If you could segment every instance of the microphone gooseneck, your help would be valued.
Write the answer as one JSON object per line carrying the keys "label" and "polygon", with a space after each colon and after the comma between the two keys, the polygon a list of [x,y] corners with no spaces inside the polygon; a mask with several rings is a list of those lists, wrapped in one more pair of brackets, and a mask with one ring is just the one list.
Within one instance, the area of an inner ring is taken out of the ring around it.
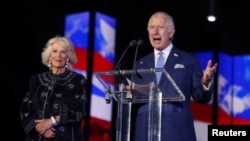
{"label": "microphone gooseneck", "polygon": [[[143,40],[139,39],[141,40],[138,40],[135,53],[133,64],[133,66],[132,70],[139,76],[140,76],[136,70],[135,66],[137,58],[138,50],[139,47],[143,45]],[[131,77],[131,81],[132,80],[134,73],[132,73]]]}
{"label": "microphone gooseneck", "polygon": [[116,66],[115,66],[114,70],[116,70],[120,64],[120,63],[128,49],[131,47],[133,47],[137,45],[137,41],[136,40],[132,40],[123,52],[123,53],[119,59],[119,61],[118,61]]}
{"label": "microphone gooseneck", "polygon": [[[123,52],[123,53],[120,57],[118,62],[117,63],[117,64],[114,69],[115,70],[117,70],[118,67],[120,70],[120,67],[121,64],[120,63],[128,49],[137,45],[137,41],[136,40],[132,40]],[[110,76],[108,86],[108,90],[106,92],[105,97],[106,103],[110,103],[109,95],[111,94],[111,83],[110,85],[112,77],[110,74]]]}
{"label": "microphone gooseneck", "polygon": [[137,57],[138,51],[138,47],[142,45],[143,43],[144,42],[140,39],[141,40],[138,40],[135,53],[133,64],[133,70],[135,70],[135,65]]}
{"label": "microphone gooseneck", "polygon": [[138,50],[139,47],[143,45],[143,40],[139,39],[141,40],[138,40],[135,53],[133,65],[133,70],[135,70],[135,66],[137,58]]}

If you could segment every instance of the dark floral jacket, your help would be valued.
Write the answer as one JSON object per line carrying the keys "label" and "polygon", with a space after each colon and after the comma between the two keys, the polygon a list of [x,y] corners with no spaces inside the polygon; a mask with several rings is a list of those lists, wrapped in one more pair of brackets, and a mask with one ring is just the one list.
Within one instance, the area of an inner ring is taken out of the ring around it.
{"label": "dark floral jacket", "polygon": [[[57,75],[50,72],[46,72],[35,75],[31,77],[29,84],[29,90],[23,99],[20,108],[20,112],[21,120],[24,130],[26,134],[26,141],[82,141],[82,129],[81,125],[83,119],[85,115],[87,99],[86,88],[86,78],[82,75],[78,73],[73,71],[68,70],[62,74]],[[40,135],[35,129],[36,124],[33,120],[45,118],[49,118],[52,116],[56,116],[60,114],[60,121],[56,127],[55,125],[56,133],[55,138],[47,139]]]}

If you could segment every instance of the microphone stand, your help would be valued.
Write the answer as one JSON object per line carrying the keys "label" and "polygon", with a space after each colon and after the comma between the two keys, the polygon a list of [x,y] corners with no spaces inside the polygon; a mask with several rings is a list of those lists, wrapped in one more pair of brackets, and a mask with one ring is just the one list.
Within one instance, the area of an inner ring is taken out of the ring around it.
{"label": "microphone stand", "polygon": [[[128,101],[128,102],[123,104],[123,103],[120,102],[119,108],[120,107],[121,107],[120,110],[125,109],[122,111],[120,111],[120,115],[126,114],[124,116],[120,117],[118,116],[120,121],[118,125],[120,126],[124,124],[121,123],[125,123],[125,127],[120,127],[122,135],[124,135],[123,140],[125,141],[129,141],[130,139],[131,122],[131,117],[132,101],[132,85],[130,85],[130,90],[125,93],[126,95],[126,101]],[[135,71],[135,67],[138,51],[138,47],[142,45],[143,41],[141,40],[140,39],[137,43],[135,54],[133,65],[133,70],[131,75],[131,79],[132,79]],[[123,97],[121,94],[121,97],[120,101],[123,101]],[[123,120],[122,117],[125,117]],[[121,130],[124,129],[124,131]],[[121,138],[116,138],[119,139]],[[122,86],[124,86],[123,84]]]}
{"label": "microphone stand", "polygon": [[[137,43],[137,45],[134,58],[133,65],[133,69],[132,67],[133,72],[131,76],[131,83],[133,80],[134,77],[135,79],[135,74],[139,75],[139,73],[137,71],[135,66],[137,58],[138,51],[139,45],[140,47],[143,43],[143,40],[139,40]],[[131,89],[132,91],[132,85],[130,85]]]}
{"label": "microphone stand", "polygon": [[[135,46],[137,42],[136,40],[132,40],[123,52],[123,53],[119,59],[118,63],[117,64],[114,69],[115,70],[119,67],[120,67],[121,64],[120,63],[128,49],[131,47]],[[111,83],[111,78],[112,78],[110,74],[108,86],[108,89],[105,93],[105,99],[107,104],[111,103],[110,102],[111,87],[110,81]]]}
{"label": "microphone stand", "polygon": [[[123,93],[124,88],[124,84],[119,84],[119,89],[120,93],[118,93],[117,98],[118,107],[117,109],[116,126],[116,141],[120,141],[125,139],[121,136],[123,135],[123,125],[122,127],[123,119],[123,97],[124,91]],[[114,69],[115,70],[117,70],[117,67],[119,72],[120,70],[120,68],[123,63],[121,65],[120,63],[128,49],[131,47],[134,47],[137,43],[137,41],[136,40],[132,40],[129,44],[129,46],[125,49],[118,62]],[[109,89],[108,91],[110,95],[111,93],[110,82],[109,85]],[[126,136],[127,140],[129,139],[128,136]],[[111,75],[110,78],[111,80]],[[129,135],[128,133],[127,135]]]}

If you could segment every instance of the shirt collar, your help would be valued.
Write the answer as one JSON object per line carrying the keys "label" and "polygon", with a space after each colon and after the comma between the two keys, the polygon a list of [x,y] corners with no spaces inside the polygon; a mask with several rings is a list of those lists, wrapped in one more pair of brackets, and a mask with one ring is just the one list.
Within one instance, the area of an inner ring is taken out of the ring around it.
{"label": "shirt collar", "polygon": [[[167,47],[162,50],[161,52],[163,52],[166,56],[167,57],[173,47],[173,45],[171,42]],[[154,49],[154,55],[157,56],[160,51],[156,49]]]}

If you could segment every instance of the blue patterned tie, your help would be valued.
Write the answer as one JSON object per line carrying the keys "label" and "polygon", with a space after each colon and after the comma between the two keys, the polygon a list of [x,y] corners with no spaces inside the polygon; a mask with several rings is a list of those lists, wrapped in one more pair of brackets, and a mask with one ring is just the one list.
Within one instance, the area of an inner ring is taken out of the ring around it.
{"label": "blue patterned tie", "polygon": [[[158,52],[159,56],[157,60],[156,68],[163,68],[164,64],[164,59],[163,52],[159,52],[159,54]],[[158,85],[159,83],[162,72],[156,72],[156,79]]]}

